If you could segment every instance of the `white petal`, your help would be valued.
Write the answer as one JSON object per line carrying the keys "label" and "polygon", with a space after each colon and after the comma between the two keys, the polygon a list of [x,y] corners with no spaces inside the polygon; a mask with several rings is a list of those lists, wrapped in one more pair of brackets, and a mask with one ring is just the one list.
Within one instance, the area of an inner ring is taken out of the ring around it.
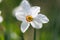
{"label": "white petal", "polygon": [[0,0],[0,4],[2,1],[4,0]]}
{"label": "white petal", "polygon": [[[15,15],[18,20],[21,20],[21,16],[24,17],[28,14],[30,8],[30,4],[27,2],[29,1],[23,0],[21,4],[16,8],[13,10],[14,15]],[[22,17],[22,19],[23,19],[23,18]]]}
{"label": "white petal", "polygon": [[25,14],[24,10],[20,7],[18,7],[14,9],[13,12],[15,17],[20,21],[26,20],[25,19]]}
{"label": "white petal", "polygon": [[0,9],[0,16],[2,12]]}
{"label": "white petal", "polygon": [[38,29],[42,28],[42,23],[39,23],[35,21],[31,22],[32,27]]}
{"label": "white petal", "polygon": [[35,6],[30,9],[32,10],[30,10],[33,17],[36,17],[40,11],[40,7],[36,6]]}
{"label": "white petal", "polygon": [[17,20],[21,21],[25,21],[25,17],[20,15],[16,15]]}
{"label": "white petal", "polygon": [[0,16],[0,23],[3,22],[3,18],[4,17]]}
{"label": "white petal", "polygon": [[18,20],[23,21],[25,20],[26,15],[28,15],[30,10],[30,5],[28,1],[27,0],[23,0],[19,6],[13,10],[14,15],[15,15]]}
{"label": "white petal", "polygon": [[42,20],[41,22],[39,18],[34,18],[35,21],[39,23],[42,23]]}
{"label": "white petal", "polygon": [[23,33],[29,28],[30,24],[26,22],[23,22],[21,25],[21,30]]}
{"label": "white petal", "polygon": [[30,5],[28,1],[27,0],[23,0],[20,5],[23,9],[24,11],[28,13],[30,10],[29,10],[31,6]]}
{"label": "white petal", "polygon": [[39,15],[35,18],[38,19],[40,22],[44,23],[48,23],[49,21],[49,20],[46,16],[42,14],[37,14]]}
{"label": "white petal", "polygon": [[20,14],[24,15],[25,13],[25,12],[22,7],[19,6],[13,10],[13,13],[15,16],[19,14],[22,15]]}

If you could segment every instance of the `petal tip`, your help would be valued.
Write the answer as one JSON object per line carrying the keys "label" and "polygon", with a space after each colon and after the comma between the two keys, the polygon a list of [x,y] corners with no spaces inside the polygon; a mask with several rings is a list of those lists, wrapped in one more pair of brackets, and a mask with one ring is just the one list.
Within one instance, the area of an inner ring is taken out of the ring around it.
{"label": "petal tip", "polygon": [[22,33],[25,33],[25,31],[22,31]]}
{"label": "petal tip", "polygon": [[47,22],[46,23],[50,22],[49,21],[48,17],[47,19]]}
{"label": "petal tip", "polygon": [[26,31],[21,29],[21,32],[24,33],[26,33],[24,32]]}

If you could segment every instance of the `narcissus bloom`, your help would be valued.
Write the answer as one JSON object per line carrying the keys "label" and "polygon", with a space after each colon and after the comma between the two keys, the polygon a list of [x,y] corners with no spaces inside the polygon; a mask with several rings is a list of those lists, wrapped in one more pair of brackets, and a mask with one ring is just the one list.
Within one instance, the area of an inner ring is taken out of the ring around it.
{"label": "narcissus bloom", "polygon": [[31,7],[28,1],[27,0],[23,0],[20,5],[16,8],[14,9],[14,13],[17,19],[17,20],[22,21],[21,28],[21,30],[23,33],[29,28],[30,24],[31,24],[33,28],[39,29],[42,28],[42,23],[48,23],[49,19],[44,15],[43,14],[39,14],[40,10],[40,7],[37,6]]}
{"label": "narcissus bloom", "polygon": [[0,0],[0,4],[2,1],[3,0]]}
{"label": "narcissus bloom", "polygon": [[1,15],[2,11],[0,9],[0,23],[4,22],[3,21],[3,17]]}
{"label": "narcissus bloom", "polygon": [[4,22],[3,21],[3,17],[1,15],[0,17],[0,23]]}

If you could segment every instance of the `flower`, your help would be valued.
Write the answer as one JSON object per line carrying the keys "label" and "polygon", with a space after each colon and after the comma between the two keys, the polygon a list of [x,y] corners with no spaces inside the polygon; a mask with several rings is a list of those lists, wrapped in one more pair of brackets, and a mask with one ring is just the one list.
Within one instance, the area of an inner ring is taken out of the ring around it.
{"label": "flower", "polygon": [[20,7],[19,5],[18,7],[14,9],[13,13],[14,13],[17,19],[17,20],[22,21],[21,28],[21,30],[23,33],[29,28],[30,24],[31,24],[33,28],[39,29],[42,28],[42,23],[48,23],[49,19],[44,15],[43,14],[39,14],[40,10],[40,7],[37,6],[31,7],[28,1],[27,0],[23,0],[21,4],[20,3]]}
{"label": "flower", "polygon": [[1,15],[0,17],[0,23],[4,22],[3,21],[3,17]]}
{"label": "flower", "polygon": [[3,17],[1,15],[2,11],[0,9],[0,23],[4,22],[3,21]]}
{"label": "flower", "polygon": [[0,16],[2,12],[0,9]]}
{"label": "flower", "polygon": [[3,0],[0,0],[0,4],[2,1]]}

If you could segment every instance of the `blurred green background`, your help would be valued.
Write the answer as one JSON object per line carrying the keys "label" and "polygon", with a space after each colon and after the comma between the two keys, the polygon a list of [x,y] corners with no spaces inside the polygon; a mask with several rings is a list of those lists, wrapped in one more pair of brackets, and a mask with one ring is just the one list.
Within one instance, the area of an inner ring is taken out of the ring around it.
{"label": "blurred green background", "polygon": [[[42,28],[38,30],[36,30],[36,40],[60,40],[60,0],[28,0],[32,7],[33,6],[40,6],[41,8],[41,13],[47,16],[49,19],[50,20],[49,23],[45,24],[43,24],[43,28]],[[19,5],[22,0],[3,0],[1,4],[0,2],[0,10],[2,10],[2,15],[4,19],[5,20],[1,23],[0,24],[0,40],[22,40],[21,36],[22,37],[21,29],[20,31],[20,26],[22,22],[19,21],[14,17],[12,12],[15,7],[19,6]],[[34,34],[34,30],[31,26],[23,35],[24,39],[27,40],[33,40]]]}

